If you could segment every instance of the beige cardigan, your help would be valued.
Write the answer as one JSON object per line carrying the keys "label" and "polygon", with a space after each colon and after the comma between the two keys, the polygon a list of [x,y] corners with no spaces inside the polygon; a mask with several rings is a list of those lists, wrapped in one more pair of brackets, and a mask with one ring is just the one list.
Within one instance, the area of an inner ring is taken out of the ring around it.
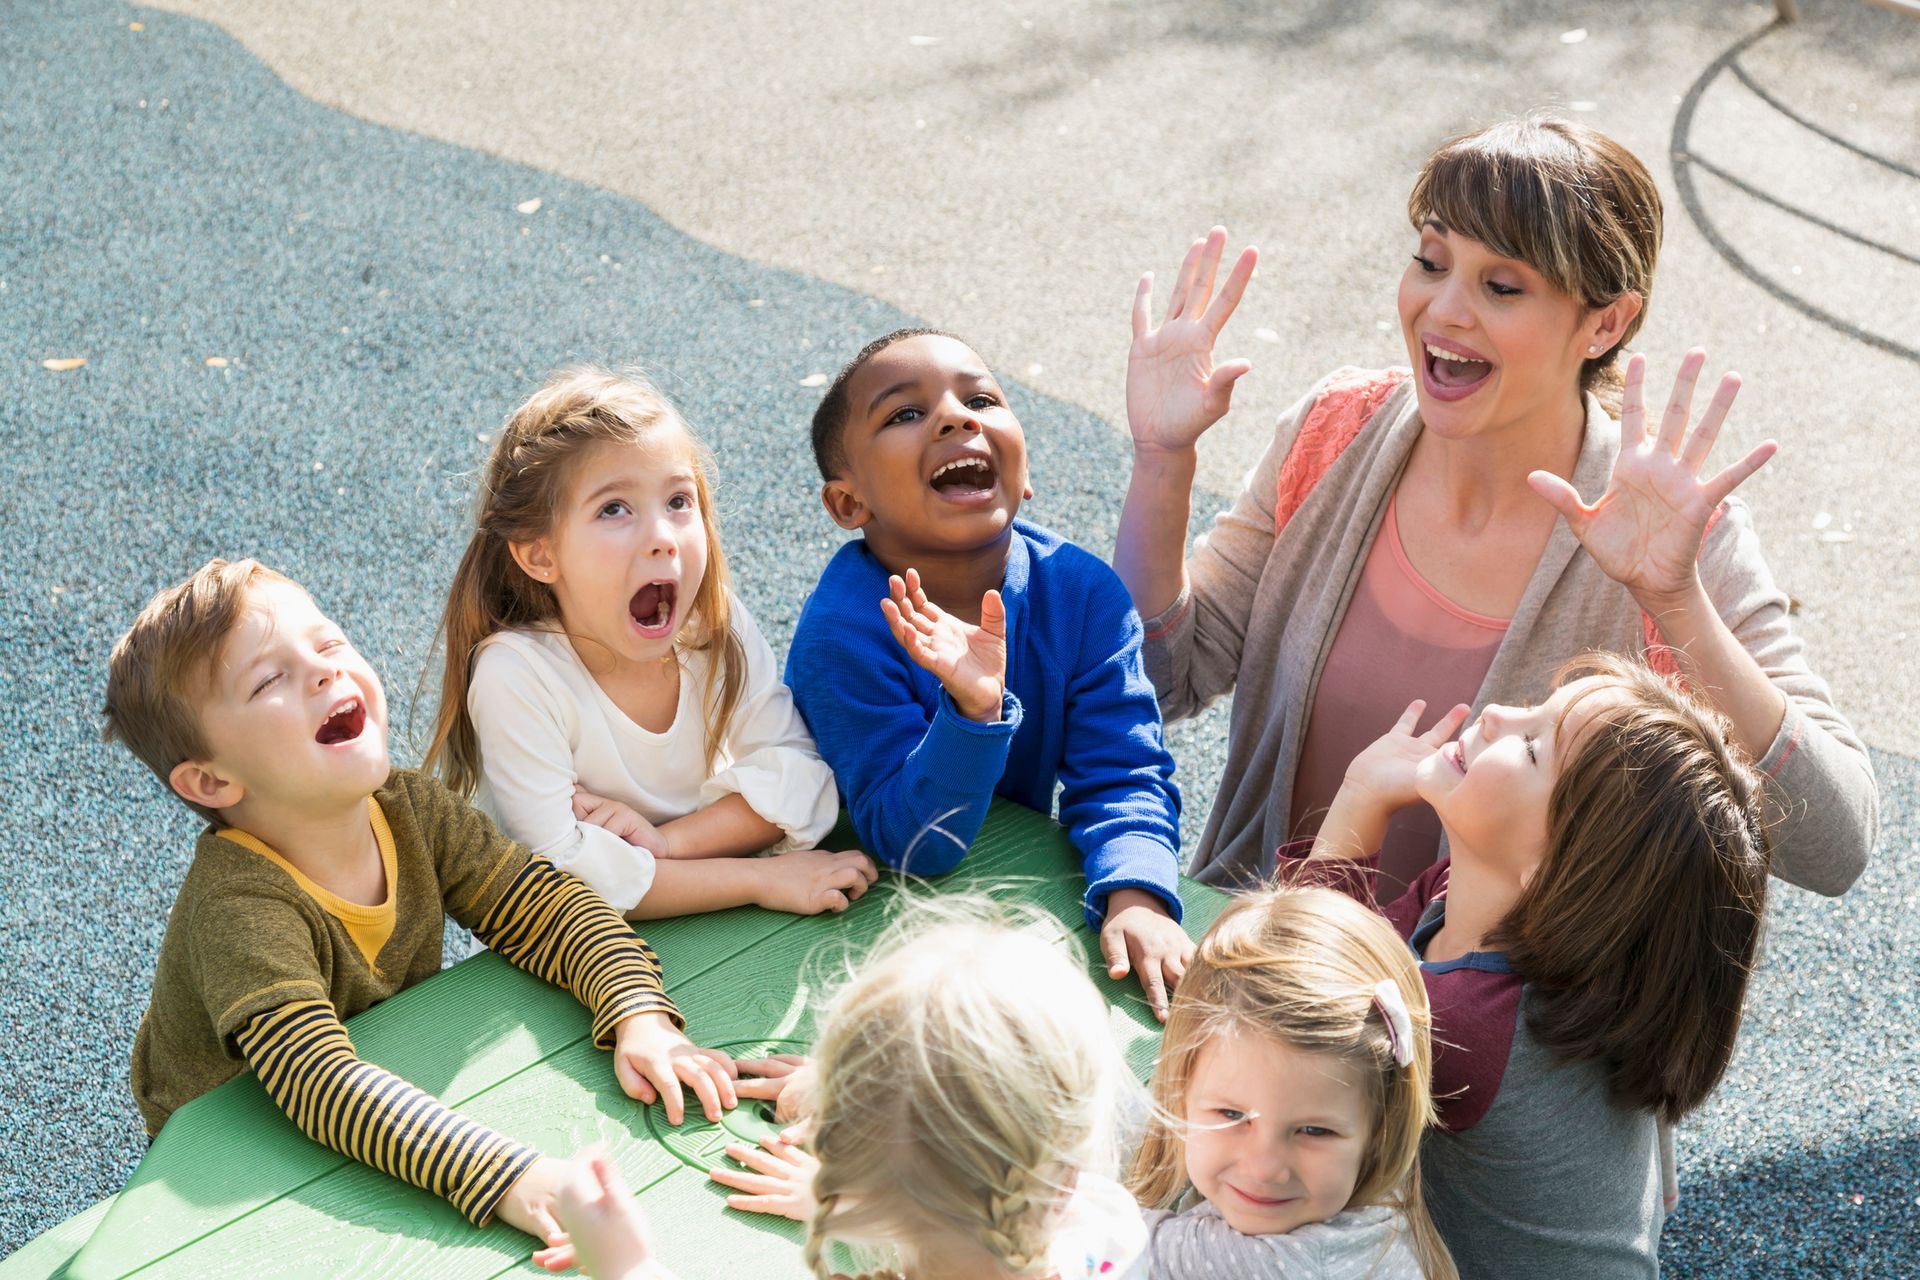
{"label": "beige cardigan", "polygon": [[[1168,721],[1191,715],[1233,690],[1227,765],[1189,874],[1212,885],[1245,886],[1272,873],[1275,850],[1286,841],[1298,754],[1323,664],[1422,423],[1411,381],[1391,391],[1275,537],[1276,488],[1302,422],[1329,387],[1384,389],[1386,375],[1346,369],[1331,375],[1281,418],[1269,448],[1235,502],[1194,546],[1187,563],[1188,587],[1166,612],[1147,621],[1146,665]],[[1734,634],[1788,700],[1783,725],[1760,764],[1779,812],[1773,834],[1775,875],[1828,896],[1845,892],[1864,868],[1877,835],[1878,790],[1864,746],[1832,703],[1828,687],[1809,667],[1788,620],[1788,599],[1770,578],[1746,504],[1735,496],[1702,542],[1701,581]],[[1552,532],[1474,703],[1474,715],[1489,702],[1524,704],[1544,700],[1559,665],[1589,648],[1644,655],[1642,613],[1626,589],[1602,573],[1562,520]],[[1605,490],[1619,446],[1619,425],[1589,396],[1586,430],[1572,483],[1589,500]]]}

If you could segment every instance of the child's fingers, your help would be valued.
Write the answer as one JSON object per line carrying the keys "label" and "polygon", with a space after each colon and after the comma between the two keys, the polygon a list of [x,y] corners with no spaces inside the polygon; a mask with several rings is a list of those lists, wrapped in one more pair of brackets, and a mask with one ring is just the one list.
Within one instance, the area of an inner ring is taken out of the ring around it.
{"label": "child's fingers", "polygon": [[747,1073],[773,1081],[782,1081],[796,1069],[798,1064],[785,1060],[793,1055],[780,1055],[772,1057],[735,1059],[735,1065],[739,1072]]}
{"label": "child's fingers", "polygon": [[626,1055],[615,1053],[615,1063],[616,1079],[626,1094],[645,1104],[653,1104],[659,1095],[644,1070]]}
{"label": "child's fingers", "polygon": [[[718,1122],[723,1111],[722,1100],[723,1094],[720,1082],[716,1080],[709,1060],[697,1057],[680,1057],[674,1061],[674,1076],[693,1091],[702,1112],[709,1121]],[[725,1092],[731,1094],[730,1086]]]}
{"label": "child's fingers", "polygon": [[1157,1019],[1164,1022],[1168,1016],[1169,1000],[1160,964],[1145,963],[1137,968],[1138,980]]}
{"label": "child's fingers", "polygon": [[697,1049],[697,1053],[717,1063],[730,1079],[737,1079],[739,1072],[739,1063],[722,1050],[702,1047]]}
{"label": "child's fingers", "polygon": [[832,914],[841,914],[850,907],[850,901],[845,892],[832,889],[822,890],[821,903],[821,911]]}
{"label": "child's fingers", "polygon": [[1006,632],[1004,601],[998,591],[990,589],[982,596],[981,611],[981,629],[998,638],[1004,639]]}
{"label": "child's fingers", "polygon": [[806,1136],[804,1124],[796,1124],[782,1130],[777,1136],[784,1145],[797,1147],[803,1144]]}
{"label": "child's fingers", "polygon": [[657,1091],[670,1125],[679,1126],[685,1118],[684,1093],[671,1061],[657,1059],[649,1062],[645,1075]]}
{"label": "child's fingers", "polygon": [[745,1078],[736,1082],[735,1090],[737,1098],[757,1100],[777,1101],[786,1087],[787,1078],[782,1076],[770,1078]]}
{"label": "child's fingers", "polygon": [[576,1254],[572,1244],[536,1250],[532,1256],[532,1262],[550,1272],[557,1273],[572,1269],[576,1264]]}
{"label": "child's fingers", "polygon": [[630,1197],[630,1192],[603,1147],[589,1156],[588,1167],[604,1195],[611,1197],[617,1202],[623,1202]]}
{"label": "child's fingers", "polygon": [[1457,704],[1425,734],[1420,735],[1420,741],[1432,747],[1438,747],[1453,737],[1466,720],[1470,707],[1466,704]]}
{"label": "child's fingers", "polygon": [[709,1169],[710,1180],[752,1195],[771,1196],[790,1190],[785,1180],[741,1170],[722,1168]]}
{"label": "child's fingers", "polygon": [[751,1195],[744,1194],[731,1194],[726,1197],[727,1205],[738,1210],[787,1217],[795,1216],[790,1212],[793,1202],[790,1194]]}
{"label": "child's fingers", "polygon": [[1100,935],[1100,946],[1110,979],[1125,978],[1132,969],[1124,936],[1119,930],[1103,928]]}
{"label": "child's fingers", "polygon": [[1392,732],[1396,734],[1411,735],[1427,705],[1423,699],[1414,699],[1394,724]]}
{"label": "child's fingers", "polygon": [[784,1149],[776,1142],[771,1145],[749,1145],[737,1142],[728,1144],[725,1148],[726,1155],[761,1175],[784,1179],[791,1174],[794,1163],[790,1149]]}

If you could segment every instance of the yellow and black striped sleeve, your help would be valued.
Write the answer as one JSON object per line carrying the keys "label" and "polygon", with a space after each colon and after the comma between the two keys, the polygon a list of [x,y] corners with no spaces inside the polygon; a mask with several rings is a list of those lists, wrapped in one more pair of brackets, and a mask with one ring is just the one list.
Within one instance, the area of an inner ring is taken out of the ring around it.
{"label": "yellow and black striped sleeve", "polygon": [[540,1154],[452,1111],[435,1099],[379,1066],[360,1060],[330,1001],[301,999],[259,1014],[237,1033],[238,1045],[273,1101],[310,1137],[337,1152],[448,1200],[469,1222],[483,1226],[504,1194]]}
{"label": "yellow and black striped sleeve", "polygon": [[480,940],[514,965],[568,990],[593,1012],[593,1040],[599,1048],[612,1048],[616,1024],[637,1013],[663,1012],[682,1028],[685,1021],[664,991],[658,957],[622,917],[585,883],[560,871],[542,856],[530,857],[473,932]]}

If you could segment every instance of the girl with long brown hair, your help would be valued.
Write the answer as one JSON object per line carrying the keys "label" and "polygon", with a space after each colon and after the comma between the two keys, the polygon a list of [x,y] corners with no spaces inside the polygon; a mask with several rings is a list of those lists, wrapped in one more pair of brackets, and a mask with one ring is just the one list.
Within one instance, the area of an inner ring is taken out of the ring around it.
{"label": "girl with long brown hair", "polygon": [[[878,874],[865,854],[813,851],[837,817],[837,791],[780,677],[771,649],[732,588],[718,532],[708,457],[671,403],[643,377],[578,366],[558,373],[511,416],[497,436],[482,478],[473,533],[451,586],[441,628],[446,653],[440,707],[426,762],[457,791],[472,796],[509,835],[585,881],[631,919],[650,919],[750,904],[802,914],[844,910]],[[773,847],[800,850],[767,860],[743,857]]]}
{"label": "girl with long brown hair", "polygon": [[1592,655],[1564,667],[1555,691],[1537,707],[1490,706],[1455,740],[1468,708],[1458,705],[1425,734],[1414,734],[1424,703],[1412,703],[1395,726],[1354,759],[1312,846],[1282,849],[1282,875],[1325,876],[1372,902],[1382,839],[1393,813],[1418,800],[1434,806],[1450,852],[1383,911],[1417,956],[1434,1013],[1434,1087],[1440,1122],[1422,1144],[1424,1185],[1436,1225],[1466,1276],[1654,1277],[1662,1212],[1657,1123],[1676,1121],[1706,1099],[1729,1065],[1762,923],[1770,862],[1760,775],[1730,742],[1730,726],[1676,683],[1614,656]]}

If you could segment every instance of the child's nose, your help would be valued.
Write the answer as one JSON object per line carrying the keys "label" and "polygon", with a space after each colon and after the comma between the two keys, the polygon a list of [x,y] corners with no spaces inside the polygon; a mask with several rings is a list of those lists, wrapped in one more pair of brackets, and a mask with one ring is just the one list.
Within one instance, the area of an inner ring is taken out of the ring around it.
{"label": "child's nose", "polygon": [[942,416],[939,435],[943,436],[957,430],[978,433],[984,428],[977,414],[965,405],[955,402],[947,406]]}

